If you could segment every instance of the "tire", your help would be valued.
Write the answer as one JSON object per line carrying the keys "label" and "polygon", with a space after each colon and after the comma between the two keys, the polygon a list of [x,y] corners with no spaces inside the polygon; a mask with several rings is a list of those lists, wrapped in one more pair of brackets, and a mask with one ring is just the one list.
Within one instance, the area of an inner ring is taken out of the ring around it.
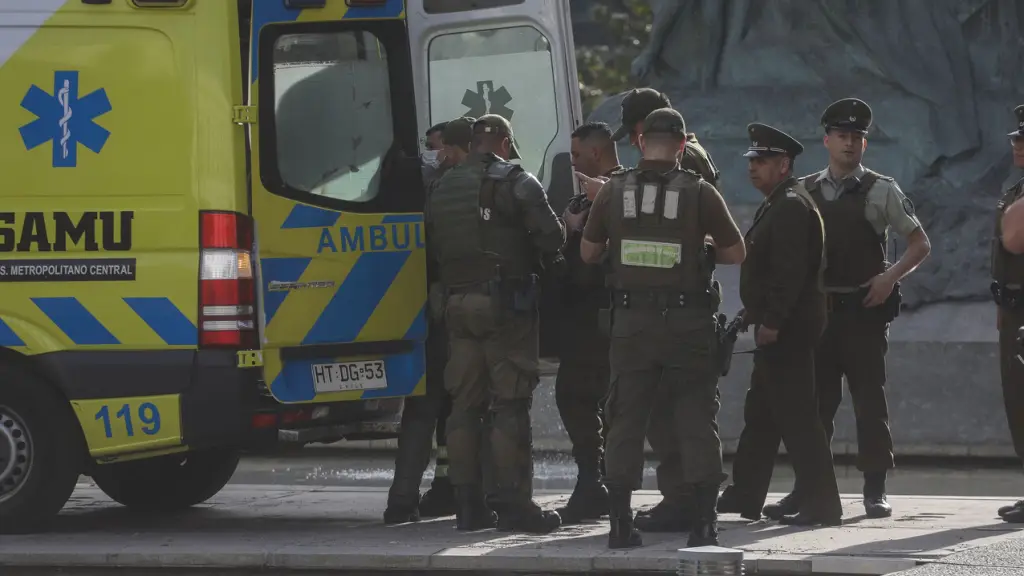
{"label": "tire", "polygon": [[84,463],[84,444],[79,426],[69,403],[46,382],[23,365],[8,363],[0,365],[0,534],[26,534],[45,530],[71,496]]}
{"label": "tire", "polygon": [[167,513],[182,510],[203,502],[214,496],[229,482],[238,465],[241,453],[234,449],[212,449],[109,464],[96,465],[92,470],[92,478],[100,489],[113,500],[133,510],[148,513]]}

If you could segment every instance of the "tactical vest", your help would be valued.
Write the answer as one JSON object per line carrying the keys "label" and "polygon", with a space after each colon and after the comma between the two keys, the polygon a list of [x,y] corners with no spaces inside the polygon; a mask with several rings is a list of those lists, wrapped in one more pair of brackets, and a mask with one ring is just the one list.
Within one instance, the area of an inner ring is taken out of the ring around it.
{"label": "tactical vest", "polygon": [[1019,289],[1024,287],[1024,255],[1016,255],[1011,253],[1004,248],[1001,241],[1002,233],[1002,217],[1008,207],[1021,196],[1024,189],[1024,178],[1006,191],[997,204],[997,209],[994,230],[994,235],[991,241],[991,272],[993,280],[1002,286],[1012,289]]}
{"label": "tactical vest", "polygon": [[[507,279],[522,279],[533,271],[534,254],[528,233],[518,212],[510,213],[497,207],[496,198],[499,194],[512,195],[516,179],[523,169],[491,155],[478,159],[471,159],[449,170],[438,183],[431,195],[432,234],[434,247],[440,263],[441,282],[449,287],[464,286],[483,283],[500,276]],[[510,197],[506,205],[511,207],[516,205]]]}
{"label": "tactical vest", "polygon": [[802,184],[819,208],[827,235],[826,254],[829,264],[824,273],[825,287],[856,288],[886,270],[886,237],[877,233],[866,216],[867,194],[878,179],[892,182],[892,178],[867,170],[854,189],[845,191],[834,200],[825,200],[817,172],[801,179]]}
{"label": "tactical vest", "polygon": [[606,284],[614,290],[658,290],[698,293],[707,290],[711,281],[711,272],[705,260],[704,237],[699,220],[700,175],[688,170],[674,170],[663,175],[655,171],[634,169],[613,174],[610,201],[608,208],[610,269]]}

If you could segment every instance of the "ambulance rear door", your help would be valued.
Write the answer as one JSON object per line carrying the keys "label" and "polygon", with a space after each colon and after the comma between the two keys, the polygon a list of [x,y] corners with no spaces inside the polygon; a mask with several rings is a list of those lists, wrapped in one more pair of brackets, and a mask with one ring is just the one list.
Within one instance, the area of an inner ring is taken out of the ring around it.
{"label": "ambulance rear door", "polygon": [[[436,123],[463,116],[478,117],[488,113],[501,115],[511,122],[521,156],[520,164],[543,183],[555,212],[560,215],[578,185],[573,178],[570,151],[571,132],[582,122],[582,115],[569,4],[562,0],[407,0],[407,19],[413,61],[420,134]],[[561,291],[547,276],[541,308],[542,356],[554,356],[556,313],[560,308]]]}
{"label": "ambulance rear door", "polygon": [[253,0],[251,18],[250,112],[254,106],[258,118],[249,131],[252,150],[252,213],[255,218],[265,381],[274,398],[285,403],[318,402],[404,396],[424,391],[424,359],[426,286],[422,188],[417,147],[417,128],[409,48],[403,0],[359,1]]}

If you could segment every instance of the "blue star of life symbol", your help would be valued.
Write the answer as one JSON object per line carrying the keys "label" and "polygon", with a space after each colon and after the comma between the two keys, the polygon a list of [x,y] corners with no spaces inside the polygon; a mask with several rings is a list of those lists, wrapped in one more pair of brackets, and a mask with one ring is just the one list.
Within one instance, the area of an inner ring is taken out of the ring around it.
{"label": "blue star of life symbol", "polygon": [[54,75],[54,86],[52,95],[35,85],[31,86],[21,102],[23,108],[36,115],[37,119],[21,127],[19,132],[28,151],[49,141],[52,142],[52,167],[77,167],[77,147],[79,143],[95,153],[100,153],[110,135],[109,131],[95,123],[94,119],[112,110],[111,104],[104,89],[100,89],[78,98],[78,71],[56,71]]}

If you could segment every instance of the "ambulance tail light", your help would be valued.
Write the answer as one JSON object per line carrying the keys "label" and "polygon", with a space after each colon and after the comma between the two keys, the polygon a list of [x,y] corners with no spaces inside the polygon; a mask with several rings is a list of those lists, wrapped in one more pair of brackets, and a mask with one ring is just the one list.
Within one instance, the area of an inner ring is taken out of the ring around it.
{"label": "ambulance tail light", "polygon": [[252,263],[253,227],[251,218],[238,213],[205,211],[200,213],[200,249],[199,342],[201,347],[210,348],[258,349],[258,333],[256,327],[255,289]]}

